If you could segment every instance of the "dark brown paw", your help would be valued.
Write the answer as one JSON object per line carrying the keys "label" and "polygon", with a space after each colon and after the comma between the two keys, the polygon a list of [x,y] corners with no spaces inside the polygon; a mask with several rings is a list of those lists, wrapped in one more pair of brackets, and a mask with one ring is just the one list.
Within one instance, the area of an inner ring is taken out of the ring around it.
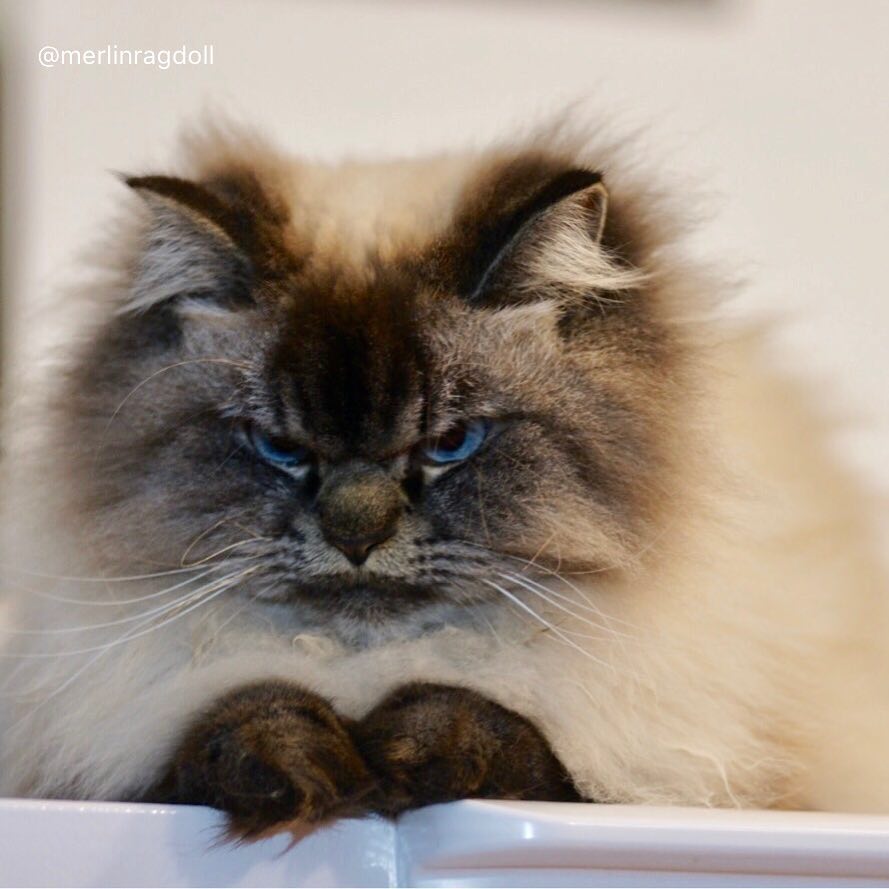
{"label": "dark brown paw", "polygon": [[261,682],[241,688],[222,697],[192,726],[177,751],[168,774],[153,796],[163,801],[211,806],[228,812],[233,833],[251,838],[292,821],[309,827],[334,817],[362,814],[369,810],[365,801],[373,787],[373,781],[343,722],[323,699],[286,682]]}
{"label": "dark brown paw", "polygon": [[470,690],[427,683],[415,683],[401,687],[378,705],[353,730],[353,735],[379,786],[372,803],[375,811],[393,816],[407,809],[469,797],[537,800],[576,801],[581,800],[566,772],[540,732],[530,721]]}

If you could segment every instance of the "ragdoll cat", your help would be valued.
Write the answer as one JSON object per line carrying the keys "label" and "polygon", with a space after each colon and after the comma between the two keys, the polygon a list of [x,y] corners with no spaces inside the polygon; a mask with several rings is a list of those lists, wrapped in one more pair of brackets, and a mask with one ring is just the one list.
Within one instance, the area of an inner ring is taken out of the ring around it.
{"label": "ragdoll cat", "polygon": [[769,369],[754,335],[735,333],[713,320],[720,285],[693,268],[675,245],[681,228],[654,190],[639,183],[621,152],[554,134],[482,152],[402,162],[324,166],[292,160],[250,138],[215,135],[197,141],[177,174],[132,177],[129,213],[106,247],[107,274],[90,289],[91,319],[33,426],[13,412],[7,461],[5,591],[9,614],[2,706],[2,788],[7,794],[200,803],[222,808],[242,835],[373,811],[389,814],[458,797],[889,810],[889,680],[883,577],[870,549],[867,505],[830,461],[800,392]]}

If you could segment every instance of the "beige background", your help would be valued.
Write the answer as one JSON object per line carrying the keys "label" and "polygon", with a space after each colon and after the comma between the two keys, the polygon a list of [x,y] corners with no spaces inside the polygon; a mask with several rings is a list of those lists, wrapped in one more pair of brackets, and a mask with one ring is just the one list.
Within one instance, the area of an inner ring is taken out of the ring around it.
{"label": "beige background", "polygon": [[[141,171],[167,158],[179,125],[209,105],[259,125],[283,144],[310,155],[401,154],[485,140],[577,100],[619,119],[621,127],[646,126],[652,155],[681,190],[703,191],[711,218],[696,239],[696,248],[751,283],[727,310],[752,317],[775,313],[785,320],[775,346],[783,361],[806,372],[852,423],[837,439],[856,467],[889,492],[889,409],[886,276],[889,197],[889,3],[876,0],[606,0],[386,2],[286,2],[279,0],[162,0],[140,3],[117,0],[9,0],[3,6],[3,218],[7,356],[15,365],[37,360],[56,331],[41,306],[72,272],[72,259],[103,222],[121,189],[107,170]],[[99,49],[109,43],[142,50],[214,44],[213,67],[40,67],[36,53],[45,44],[64,49]]]}

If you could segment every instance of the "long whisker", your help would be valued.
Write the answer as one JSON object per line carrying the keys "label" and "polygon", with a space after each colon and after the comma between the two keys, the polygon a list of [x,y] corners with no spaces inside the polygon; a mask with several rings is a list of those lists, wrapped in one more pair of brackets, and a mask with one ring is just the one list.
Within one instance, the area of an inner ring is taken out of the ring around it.
{"label": "long whisker", "polygon": [[239,616],[250,607],[263,595],[273,588],[274,582],[261,588],[248,596],[246,600],[226,618],[227,619],[214,630],[213,638],[217,637],[221,634],[222,630],[235,620]]}
{"label": "long whisker", "polygon": [[587,605],[604,619],[609,622],[620,624],[634,630],[640,630],[639,626],[631,622],[611,614],[606,614],[586,592],[571,581],[565,576],[545,566],[539,564],[534,566],[534,569],[541,571],[563,583],[571,590],[581,597]]}
{"label": "long whisker", "polygon": [[[174,610],[183,604],[187,604],[196,600],[205,601],[232,587],[240,580],[257,570],[254,566],[218,579],[199,590],[191,593],[174,602],[147,613],[151,617]],[[126,636],[110,643],[62,652],[38,652],[12,653],[0,652],[0,658],[16,660],[23,659],[41,659],[74,656],[110,649],[161,627],[170,622],[175,617],[161,622],[141,633]],[[144,620],[145,614],[137,616]],[[193,606],[185,611],[193,610]]]}
{"label": "long whisker", "polygon": [[[632,559],[637,560],[650,551],[674,527],[679,517],[675,517],[669,521],[643,545],[632,554]],[[581,576],[598,573],[609,569],[596,569],[565,572],[574,576]]]}
{"label": "long whisker", "polygon": [[634,639],[635,637],[628,633],[624,633],[611,627],[606,624],[591,620],[549,597],[552,596],[564,602],[568,602],[575,607],[599,616],[607,621],[613,618],[600,609],[582,602],[578,602],[566,595],[543,585],[532,578],[517,574],[498,572],[504,580],[510,580],[522,586],[527,590],[544,599],[551,604],[581,621],[607,633],[612,636],[619,636],[625,639]]}
{"label": "long whisker", "polygon": [[555,537],[557,532],[554,530],[546,540],[545,542],[540,545],[530,560],[530,565],[533,566],[541,555],[543,555]]}
{"label": "long whisker", "polygon": [[[560,625],[559,628],[560,632],[576,640],[586,640],[600,643],[607,640],[607,637],[600,633],[593,634],[570,628]],[[547,632],[550,628],[543,631]]]}
{"label": "long whisker", "polygon": [[[223,554],[241,546],[259,541],[271,539],[265,536],[257,536],[239,541],[228,545],[188,565],[189,569],[201,566]],[[183,565],[184,563],[185,554],[183,554]]]}
{"label": "long whisker", "polygon": [[488,603],[482,601],[474,600],[464,584],[455,578],[448,580],[452,587],[456,588],[467,600],[463,606],[472,609],[474,613],[484,621],[493,639],[502,645],[502,639],[490,618],[485,612],[485,608]]}
{"label": "long whisker", "polygon": [[213,559],[242,545],[260,540],[269,539],[265,537],[253,537],[224,547],[190,565],[160,572],[124,576],[92,577],[57,575],[14,569],[31,578],[61,582],[109,584],[109,583],[134,582],[160,578],[173,575],[192,574],[189,578],[171,587],[146,595],[127,599],[107,600],[91,600],[62,596],[40,590],[24,589],[28,594],[45,599],[69,604],[114,607],[136,603],[160,597],[205,577],[212,571],[224,567],[229,567],[236,562],[256,558],[258,556],[249,556],[226,560],[208,570],[200,571]]}
{"label": "long whisker", "polygon": [[[6,632],[13,636],[48,636],[87,632],[125,624],[158,614],[163,614],[177,607],[183,602],[189,600],[203,592],[206,588],[188,592],[171,602],[167,602],[154,608],[121,618],[96,624],[68,627],[30,630],[26,629],[12,629]],[[213,572],[208,571],[202,576],[206,576]],[[191,579],[185,583],[191,583],[195,579]],[[206,586],[211,588],[213,583]],[[164,592],[169,593],[173,588]]]}
{"label": "long whisker", "polygon": [[[206,570],[199,574],[188,578],[162,590],[141,596],[124,599],[106,599],[92,600],[61,596],[39,590],[24,590],[30,595],[40,598],[62,603],[88,606],[107,607],[117,608],[126,605],[134,604],[162,597],[208,576],[222,567],[231,567],[231,565],[224,566],[220,565]],[[26,631],[17,631],[23,633]]]}
{"label": "long whisker", "polygon": [[199,363],[212,363],[228,365],[243,370],[252,370],[252,365],[223,358],[197,358],[185,360],[168,365],[153,372],[134,387],[117,406],[111,415],[103,432],[107,433],[114,420],[129,400],[144,386],[162,374],[181,367]]}
{"label": "long whisker", "polygon": [[[215,591],[208,595],[203,595],[200,600],[171,617],[146,629],[130,633],[112,643],[101,647],[98,653],[73,673],[57,688],[33,707],[7,730],[12,731],[37,712],[50,701],[62,693],[85,672],[107,654],[112,648],[154,631],[183,617],[197,608],[208,603],[232,587],[241,578],[237,577],[234,582]],[[242,577],[253,572],[255,568],[246,569]],[[136,630],[149,621],[144,621],[133,630]]]}
{"label": "long whisker", "polygon": [[65,582],[88,583],[108,583],[133,582],[154,579],[196,571],[200,570],[200,564],[186,567],[178,567],[173,569],[150,573],[120,576],[107,576],[101,577],[69,575],[58,575],[24,569],[13,566],[3,566],[5,570],[16,572],[32,578]]}
{"label": "long whisker", "polygon": [[[227,524],[233,524],[248,535],[248,538],[259,539],[266,539],[254,531],[248,530],[237,523],[236,517],[223,517],[214,522],[192,539],[185,549],[180,557],[180,565],[186,565],[188,562],[188,556],[193,549],[204,539],[215,530],[220,527]],[[212,558],[216,554],[211,554],[208,558]],[[249,542],[249,540],[244,540],[240,542]]]}
{"label": "long whisker", "polygon": [[163,374],[175,369],[194,364],[219,364],[233,367],[242,371],[249,371],[255,369],[249,364],[219,357],[207,357],[183,360],[163,367],[155,371],[132,388],[112,412],[99,439],[93,460],[93,471],[97,467],[100,456],[104,450],[106,438],[111,427],[123,408],[135,394],[151,381]]}
{"label": "long whisker", "polygon": [[[583,599],[587,606],[601,616],[605,621],[618,623],[633,629],[639,629],[633,624],[615,616],[606,614],[589,595],[558,572],[535,561],[539,556],[539,552],[530,560],[508,553],[493,550],[483,545],[464,539],[460,539],[460,543],[482,551],[488,557],[493,560],[508,559],[520,563],[523,567],[523,571],[533,570],[545,573],[564,583],[579,596]],[[603,568],[602,571],[608,570]]]}
{"label": "long whisker", "polygon": [[[493,552],[484,547],[469,541],[461,541],[467,544],[481,549],[494,558],[506,558],[518,562],[524,566],[524,570],[533,570],[542,572],[562,582],[570,589],[583,599],[587,606],[598,614],[606,621],[620,624],[632,629],[640,629],[637,625],[613,615],[606,614],[585,591],[572,582],[562,574],[546,566],[509,553]],[[586,573],[602,573],[611,569],[603,568],[595,572]]]}
{"label": "long whisker", "polygon": [[600,659],[579,645],[566,634],[553,624],[544,618],[515,595],[500,585],[485,578],[481,578],[481,581],[495,589],[555,634],[560,640],[586,657],[611,671],[615,671],[614,666]]}
{"label": "long whisker", "polygon": [[552,590],[527,577],[509,573],[497,572],[502,578],[513,582],[548,602],[555,607],[594,629],[600,630],[610,635],[626,638],[633,638],[626,634],[615,630],[605,624],[599,623],[588,618],[561,603],[559,599],[569,602],[579,608],[601,615],[600,611],[576,602],[569,597]]}

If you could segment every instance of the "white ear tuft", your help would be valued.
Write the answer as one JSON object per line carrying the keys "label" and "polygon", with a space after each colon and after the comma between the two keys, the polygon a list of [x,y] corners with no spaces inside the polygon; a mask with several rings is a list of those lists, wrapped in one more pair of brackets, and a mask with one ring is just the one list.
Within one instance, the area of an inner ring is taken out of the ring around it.
{"label": "white ear tuft", "polygon": [[588,221],[590,239],[597,245],[601,244],[604,233],[608,206],[608,193],[603,183],[600,181],[567,200],[576,202],[579,206],[582,213]]}
{"label": "white ear tuft", "polygon": [[562,299],[592,299],[598,302],[616,302],[615,293],[637,289],[646,279],[644,272],[616,263],[602,243],[607,218],[608,194],[603,182],[599,182],[564,199],[549,210],[537,223],[533,238],[529,239],[524,249],[525,277],[518,281],[518,289],[543,293],[562,293]]}
{"label": "white ear tuft", "polygon": [[[543,208],[539,208],[540,197],[531,199],[532,213],[492,259],[470,299],[481,301],[489,294],[510,300],[518,295],[523,300],[538,299],[560,303],[585,301],[616,302],[615,292],[635,289],[644,279],[643,273],[615,261],[603,243],[608,213],[608,192],[598,173],[574,169],[557,177],[552,184],[541,191],[545,195],[555,189],[557,197]],[[573,186],[574,190],[558,195],[558,189]]]}

